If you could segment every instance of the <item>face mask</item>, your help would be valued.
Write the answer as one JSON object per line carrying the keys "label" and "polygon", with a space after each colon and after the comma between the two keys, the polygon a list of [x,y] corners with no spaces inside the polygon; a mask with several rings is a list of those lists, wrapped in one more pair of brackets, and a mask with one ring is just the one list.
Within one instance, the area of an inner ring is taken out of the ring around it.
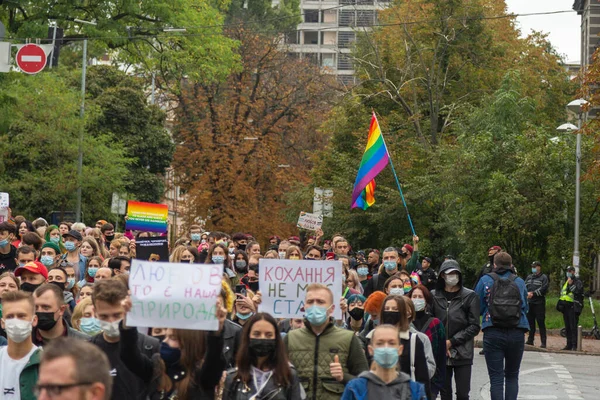
{"label": "face mask", "polygon": [[286,252],[279,252],[278,255],[279,253],[279,258],[282,259],[284,259],[286,254]]}
{"label": "face mask", "polygon": [[245,251],[247,246],[246,244],[239,244],[238,247],[239,250]]}
{"label": "face mask", "polygon": [[54,281],[50,282],[50,283],[55,285],[59,287],[60,289],[64,291],[65,290],[66,282],[61,282]]}
{"label": "face mask", "polygon": [[75,251],[77,247],[75,243],[70,241],[68,241],[64,243],[64,245],[67,250],[67,251],[71,252]]}
{"label": "face mask", "polygon": [[80,330],[85,333],[91,336],[93,336],[97,334],[101,331],[100,324],[98,319],[93,317],[91,318],[81,318],[80,323]]}
{"label": "face mask", "polygon": [[181,350],[178,348],[174,348],[170,346],[165,342],[161,342],[160,347],[160,355],[165,364],[167,368],[171,367],[175,365],[180,361],[181,357]]}
{"label": "face mask", "polygon": [[236,259],[235,264],[236,269],[241,271],[246,269],[247,264],[245,260],[237,260]]}
{"label": "face mask", "polygon": [[537,268],[532,268],[532,273],[535,274],[537,273]]}
{"label": "face mask", "polygon": [[68,278],[67,283],[66,289],[69,290],[70,290],[74,287],[75,283],[75,278]]}
{"label": "face mask", "polygon": [[374,349],[373,359],[377,364],[383,368],[389,369],[393,368],[397,364],[399,356],[398,353],[398,349],[393,347],[380,347]]}
{"label": "face mask", "polygon": [[8,245],[9,243],[10,242],[6,239],[2,240],[0,242],[0,247],[4,247]]}
{"label": "face mask", "polygon": [[23,283],[22,283],[20,287],[20,290],[33,293],[41,284],[34,284],[27,282]]}
{"label": "face mask", "polygon": [[349,311],[350,316],[353,320],[357,321],[361,320],[364,316],[364,309],[359,308],[355,308]]}
{"label": "face mask", "polygon": [[218,255],[218,256],[213,255],[212,258],[212,262],[215,264],[223,264],[225,257],[223,256]]}
{"label": "face mask", "polygon": [[257,282],[249,282],[248,285],[251,291],[252,290],[255,294],[259,289],[259,283]]}
{"label": "face mask", "polygon": [[105,238],[107,242],[111,242],[114,238],[116,236],[112,235],[106,235]]}
{"label": "face mask", "polygon": [[444,278],[443,278],[447,286],[452,287],[456,286],[458,284],[459,280],[459,276],[457,275],[445,275]]}
{"label": "face mask", "polygon": [[412,299],[415,309],[416,312],[422,311],[425,309],[426,303],[424,299],[416,298],[414,299]]}
{"label": "face mask", "polygon": [[54,263],[54,257],[48,255],[44,255],[40,257],[40,261],[44,266],[49,267],[53,265]]}
{"label": "face mask", "polygon": [[392,295],[398,296],[402,296],[404,295],[404,291],[403,288],[392,288],[391,290],[390,288],[389,294]]}
{"label": "face mask", "polygon": [[573,274],[569,272],[566,273],[567,278],[572,278],[573,276]]}
{"label": "face mask", "polygon": [[235,248],[229,248],[228,250],[229,254],[234,254],[235,250]]}
{"label": "face mask", "polygon": [[317,326],[323,325],[327,320],[327,312],[328,308],[319,306],[312,306],[306,309],[305,316],[310,324]]}
{"label": "face mask", "polygon": [[255,355],[256,357],[260,357],[269,356],[275,353],[276,343],[276,339],[249,339],[249,347],[251,354]]}
{"label": "face mask", "polygon": [[20,261],[19,266],[19,267],[23,267],[27,264],[25,263],[21,263]]}
{"label": "face mask", "polygon": [[242,320],[246,320],[253,316],[253,313],[251,312],[247,314],[241,314],[238,312],[236,312],[236,315],[238,319]]}
{"label": "face mask", "polygon": [[51,329],[55,326],[57,322],[55,319],[55,312],[36,312],[36,314],[38,318],[38,322],[37,326],[40,330],[45,331],[47,331]]}
{"label": "face mask", "polygon": [[395,311],[383,311],[381,316],[381,320],[383,324],[389,324],[395,326],[399,323],[400,319],[400,313]]}
{"label": "face mask", "polygon": [[196,233],[192,233],[191,236],[191,240],[196,242],[200,240],[201,238],[201,234]]}
{"label": "face mask", "polygon": [[122,320],[113,321],[115,322],[110,322],[99,320],[100,327],[101,329],[107,337],[114,338],[120,338],[119,324]]}
{"label": "face mask", "polygon": [[50,240],[52,243],[59,244],[61,239],[59,238],[61,237],[54,237],[50,238]]}
{"label": "face mask", "polygon": [[96,267],[92,267],[88,268],[88,275],[93,278],[94,278],[97,272],[98,268]]}
{"label": "face mask", "polygon": [[394,261],[384,261],[384,267],[386,271],[390,271],[396,269],[397,265],[398,264]]}
{"label": "face mask", "polygon": [[151,336],[159,340],[160,343],[161,341],[161,343],[166,339],[166,335],[158,335],[154,336]]}
{"label": "face mask", "polygon": [[370,270],[366,267],[360,267],[356,269],[359,276],[367,276],[369,271]]}
{"label": "face mask", "polygon": [[300,258],[301,257],[297,256],[293,255],[295,256],[290,256],[289,259],[292,260],[299,260]]}
{"label": "face mask", "polygon": [[11,340],[16,343],[22,343],[24,340],[29,339],[32,331],[32,322],[30,321],[22,320],[14,318],[4,320],[7,337]]}
{"label": "face mask", "polygon": [[202,239],[201,242],[203,244],[207,243],[206,242],[206,239]]}

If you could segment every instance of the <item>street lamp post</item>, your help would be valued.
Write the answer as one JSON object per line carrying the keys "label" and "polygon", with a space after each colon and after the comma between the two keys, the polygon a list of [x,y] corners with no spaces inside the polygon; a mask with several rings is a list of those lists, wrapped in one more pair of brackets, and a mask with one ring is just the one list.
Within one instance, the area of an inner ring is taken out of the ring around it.
{"label": "street lamp post", "polygon": [[581,128],[584,109],[588,102],[583,99],[578,99],[571,102],[567,105],[567,109],[577,115],[578,119],[578,124],[576,128],[573,124],[564,124],[557,128],[562,132],[571,132],[575,130],[577,131],[576,140],[576,150],[575,203],[574,232],[574,246],[572,262],[576,275],[579,276],[580,257],[579,250],[580,209],[580,180],[581,158]]}

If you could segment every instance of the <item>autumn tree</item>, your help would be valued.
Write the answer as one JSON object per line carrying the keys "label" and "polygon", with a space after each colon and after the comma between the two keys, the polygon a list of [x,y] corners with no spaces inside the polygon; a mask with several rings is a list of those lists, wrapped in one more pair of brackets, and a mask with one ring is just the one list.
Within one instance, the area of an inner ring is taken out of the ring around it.
{"label": "autumn tree", "polygon": [[281,212],[284,206],[282,196],[294,183],[307,182],[312,156],[325,143],[318,128],[328,109],[333,96],[331,76],[322,74],[318,67],[282,52],[278,38],[261,35],[239,27],[229,32],[230,36],[240,42],[239,54],[243,62],[242,70],[231,75],[226,82],[209,84],[191,83],[184,87],[177,113],[177,122],[173,134],[177,147],[174,163],[180,185],[186,192],[187,224],[196,216],[208,218],[208,228],[228,231],[247,231],[263,236],[274,232],[291,233],[292,226],[282,221]]}

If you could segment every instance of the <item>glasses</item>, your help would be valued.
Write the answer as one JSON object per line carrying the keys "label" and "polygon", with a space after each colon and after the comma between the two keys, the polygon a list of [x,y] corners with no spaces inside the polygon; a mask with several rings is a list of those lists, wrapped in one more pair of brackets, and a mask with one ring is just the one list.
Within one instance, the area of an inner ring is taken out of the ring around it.
{"label": "glasses", "polygon": [[93,382],[80,382],[82,383],[60,384],[39,384],[35,386],[33,391],[35,396],[39,397],[43,390],[45,390],[48,396],[52,397],[61,395],[63,390],[67,390],[75,387],[89,385],[93,384]]}

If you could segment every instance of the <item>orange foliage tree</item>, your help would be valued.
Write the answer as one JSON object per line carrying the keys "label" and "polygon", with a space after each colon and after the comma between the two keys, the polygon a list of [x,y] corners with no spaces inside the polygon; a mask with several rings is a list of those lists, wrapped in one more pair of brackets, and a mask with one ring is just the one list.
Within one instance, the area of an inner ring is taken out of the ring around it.
{"label": "orange foliage tree", "polygon": [[182,86],[173,136],[177,146],[173,164],[178,183],[186,194],[185,207],[186,211],[185,224],[190,226],[197,217],[207,220],[207,229],[227,231],[246,231],[263,238],[270,234],[286,235],[293,232],[294,226],[284,221],[282,196],[292,185],[308,181],[312,155],[326,143],[327,136],[317,131],[335,96],[335,81],[332,76],[325,74],[316,66],[282,51],[279,38],[267,37],[239,28],[228,33],[240,43],[239,51],[243,67],[221,83],[199,83]]}

